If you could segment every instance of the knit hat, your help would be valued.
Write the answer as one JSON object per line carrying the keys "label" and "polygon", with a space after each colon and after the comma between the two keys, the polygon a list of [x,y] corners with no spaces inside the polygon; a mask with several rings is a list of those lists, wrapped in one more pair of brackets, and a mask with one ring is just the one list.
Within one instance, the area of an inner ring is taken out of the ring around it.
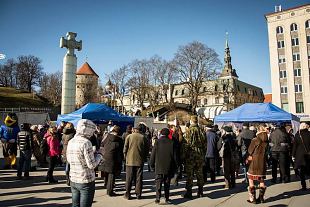
{"label": "knit hat", "polygon": [[191,117],[191,121],[194,123],[198,123],[198,119],[197,115],[192,115]]}
{"label": "knit hat", "polygon": [[233,132],[232,127],[230,126],[224,126],[223,129],[227,132]]}
{"label": "knit hat", "polygon": [[209,122],[205,125],[207,126],[205,127],[210,129],[214,127],[212,123],[213,122]]}
{"label": "knit hat", "polygon": [[84,119],[82,119],[78,121],[77,125],[76,134],[77,134],[84,137],[88,137],[88,138],[92,136],[93,136],[93,135],[96,130],[96,125],[90,120]]}
{"label": "knit hat", "polygon": [[169,129],[167,128],[163,128],[160,133],[161,135],[168,136],[170,133]]}
{"label": "knit hat", "polygon": [[244,122],[243,125],[245,127],[249,127],[249,122]]}

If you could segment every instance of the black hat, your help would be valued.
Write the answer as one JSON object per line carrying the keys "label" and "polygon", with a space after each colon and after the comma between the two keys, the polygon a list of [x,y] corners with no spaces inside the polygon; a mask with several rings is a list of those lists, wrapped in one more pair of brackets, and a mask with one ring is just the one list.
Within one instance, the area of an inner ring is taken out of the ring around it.
{"label": "black hat", "polygon": [[214,127],[212,123],[213,122],[208,122],[206,125],[207,128],[213,128]]}
{"label": "black hat", "polygon": [[223,129],[227,132],[233,132],[232,127],[230,126],[224,126]]}
{"label": "black hat", "polygon": [[160,133],[161,133],[161,135],[167,136],[171,133],[170,132],[168,128],[163,128]]}
{"label": "black hat", "polygon": [[243,126],[248,127],[249,127],[249,122],[245,122],[244,121]]}

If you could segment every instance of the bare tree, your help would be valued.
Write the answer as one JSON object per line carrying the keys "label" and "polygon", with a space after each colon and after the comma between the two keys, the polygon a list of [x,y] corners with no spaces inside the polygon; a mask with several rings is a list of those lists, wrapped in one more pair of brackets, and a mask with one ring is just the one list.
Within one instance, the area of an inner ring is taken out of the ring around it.
{"label": "bare tree", "polygon": [[210,48],[206,45],[196,41],[195,41],[184,46],[180,46],[174,58],[173,63],[175,64],[175,68],[178,72],[180,76],[181,81],[185,83],[189,91],[189,101],[192,106],[192,112],[194,113],[197,106],[198,98],[204,81],[211,80],[215,79],[218,74],[218,70],[222,64],[218,58],[218,54],[214,50]]}
{"label": "bare tree", "polygon": [[124,104],[123,102],[126,89],[127,85],[126,84],[129,77],[128,70],[129,72],[129,67],[126,65],[125,65],[111,73],[110,78],[114,86],[114,94],[115,98],[120,100],[122,108],[123,111]]}
{"label": "bare tree", "polygon": [[147,95],[147,88],[149,85],[149,76],[151,71],[147,71],[147,60],[135,60],[129,65],[129,69],[130,77],[128,81],[127,80],[127,85],[131,92],[136,96],[139,106],[139,107],[143,108],[143,103]]}
{"label": "bare tree", "polygon": [[17,68],[18,78],[18,82],[21,88],[26,89],[30,92],[31,92],[33,86],[38,84],[40,79],[41,78],[43,73],[43,69],[41,65],[41,60],[37,57],[30,55],[26,56],[20,56],[18,57]]}
{"label": "bare tree", "polygon": [[39,83],[40,89],[40,95],[45,98],[50,102],[55,105],[59,105],[61,104],[61,100],[62,80],[62,73],[60,71],[50,74],[48,74],[44,73],[40,79]]}
{"label": "bare tree", "polygon": [[11,58],[12,59],[8,59],[4,65],[0,67],[0,83],[7,87],[14,87],[15,85],[15,80],[16,68],[16,64],[15,60]]}

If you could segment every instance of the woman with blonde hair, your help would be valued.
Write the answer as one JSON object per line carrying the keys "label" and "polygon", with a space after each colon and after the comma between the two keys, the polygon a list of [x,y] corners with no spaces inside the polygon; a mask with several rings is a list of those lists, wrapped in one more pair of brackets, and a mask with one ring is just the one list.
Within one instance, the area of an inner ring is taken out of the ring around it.
{"label": "woman with blonde hair", "polygon": [[[252,140],[248,149],[249,157],[248,155],[247,161],[246,161],[249,166],[249,169],[247,173],[249,181],[249,185],[248,189],[249,193],[249,198],[247,201],[251,203],[263,203],[264,201],[264,195],[266,190],[266,186],[265,185],[264,180],[266,177],[266,172],[267,164],[266,166],[267,158],[266,154],[267,156],[268,137],[267,132],[265,128],[265,125],[259,125],[257,130],[256,137],[252,139]],[[254,181],[258,181],[259,183],[259,196],[257,200],[256,198],[256,191],[254,183]]]}

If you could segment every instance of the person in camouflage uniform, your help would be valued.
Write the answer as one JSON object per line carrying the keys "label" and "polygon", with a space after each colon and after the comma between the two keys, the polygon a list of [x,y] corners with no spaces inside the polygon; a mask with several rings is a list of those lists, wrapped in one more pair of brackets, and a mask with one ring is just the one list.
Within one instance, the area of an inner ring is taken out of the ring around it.
{"label": "person in camouflage uniform", "polygon": [[204,158],[206,151],[207,143],[202,130],[198,125],[198,120],[197,116],[191,116],[191,124],[185,136],[184,151],[183,150],[185,161],[185,171],[187,175],[186,188],[186,192],[183,197],[191,199],[192,195],[193,179],[195,173],[196,174],[197,180],[198,190],[197,197],[203,197],[203,187],[204,183],[203,172]]}

